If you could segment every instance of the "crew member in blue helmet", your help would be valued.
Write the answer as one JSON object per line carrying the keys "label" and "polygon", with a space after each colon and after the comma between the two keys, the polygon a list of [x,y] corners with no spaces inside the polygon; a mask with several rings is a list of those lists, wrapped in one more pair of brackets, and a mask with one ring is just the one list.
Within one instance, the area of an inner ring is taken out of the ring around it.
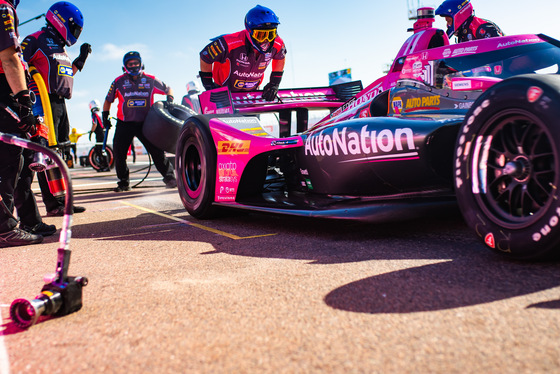
{"label": "crew member in blue helmet", "polygon": [[275,13],[268,8],[258,5],[247,12],[245,19],[245,30],[213,39],[200,53],[200,77],[205,90],[226,86],[233,92],[253,91],[258,89],[263,80],[265,71],[272,61],[272,70],[269,83],[264,86],[262,97],[268,101],[272,101],[276,97],[282,77],[285,63],[286,48],[283,41],[277,34],[277,28],[280,22]]}
{"label": "crew member in blue helmet", "polygon": [[[86,60],[91,52],[91,46],[87,43],[81,44],[79,56],[72,61],[66,51],[66,47],[70,47],[76,43],[83,28],[84,18],[80,10],[74,5],[65,1],[54,3],[46,13],[46,27],[26,37],[21,43],[24,59],[30,66],[34,66],[40,74],[45,83],[49,96],[56,138],[58,143],[65,143],[69,141],[70,127],[65,100],[70,99],[72,95],[74,75],[83,69]],[[38,179],[48,216],[64,216],[64,197],[54,197],[50,192],[44,173],[39,173]],[[34,114],[41,117],[44,115],[38,90],[34,89],[35,93],[38,98],[34,107]],[[85,211],[84,207],[74,206],[73,213],[79,213]]]}
{"label": "crew member in blue helmet", "polygon": [[500,28],[494,23],[490,21],[481,18],[475,17],[473,7],[469,0],[446,0],[436,9],[436,14],[445,18],[448,26],[447,33],[450,39],[455,34],[459,43],[479,39],[496,37],[504,35]]}

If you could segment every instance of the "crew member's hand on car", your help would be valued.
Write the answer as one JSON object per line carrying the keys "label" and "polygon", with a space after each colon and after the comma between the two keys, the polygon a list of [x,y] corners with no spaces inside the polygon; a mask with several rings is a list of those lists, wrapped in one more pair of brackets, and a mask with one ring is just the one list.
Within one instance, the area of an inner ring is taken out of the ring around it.
{"label": "crew member's hand on car", "polygon": [[270,78],[270,82],[264,87],[262,96],[264,100],[268,101],[272,101],[275,99],[278,92],[280,83],[282,78],[283,72],[273,71],[271,74]]}

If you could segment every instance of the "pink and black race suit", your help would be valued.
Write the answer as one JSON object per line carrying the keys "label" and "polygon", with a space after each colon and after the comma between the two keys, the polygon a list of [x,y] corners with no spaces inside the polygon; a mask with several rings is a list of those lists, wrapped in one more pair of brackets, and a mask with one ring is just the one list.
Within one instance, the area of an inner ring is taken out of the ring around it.
{"label": "pink and black race suit", "polygon": [[213,78],[215,83],[221,86],[228,86],[231,92],[252,91],[257,89],[263,79],[265,71],[272,59],[281,60],[285,58],[286,50],[284,43],[280,37],[276,37],[272,46],[269,51],[263,54],[255,50],[250,42],[248,32],[245,30],[239,32],[219,37],[206,46],[201,52],[200,56],[203,61],[209,64],[213,64]]}
{"label": "pink and black race suit", "polygon": [[466,21],[460,28],[457,33],[458,43],[479,39],[490,38],[494,37],[505,36],[501,30],[497,25],[490,21],[473,16]]}
{"label": "pink and black race suit", "polygon": [[39,31],[32,34],[26,37],[21,44],[24,58],[26,62],[36,68],[45,82],[49,94],[54,94],[66,99],[72,98],[73,82],[73,64],[65,49],[63,41],[48,28],[44,28]]}
{"label": "pink and black race suit", "polygon": [[169,88],[166,84],[159,80],[155,76],[143,73],[135,80],[125,73],[114,80],[106,97],[107,102],[113,103],[118,97],[118,107],[117,118],[122,121],[127,122],[143,122],[147,116],[148,112],[154,101],[154,95],[157,94],[165,95]]}

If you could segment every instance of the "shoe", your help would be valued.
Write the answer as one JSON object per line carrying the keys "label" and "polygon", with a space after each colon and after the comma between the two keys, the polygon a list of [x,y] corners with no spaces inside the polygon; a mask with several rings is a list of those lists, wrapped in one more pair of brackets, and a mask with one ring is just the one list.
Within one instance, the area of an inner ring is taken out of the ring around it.
{"label": "shoe", "polygon": [[16,227],[11,231],[0,234],[0,248],[18,246],[34,244],[40,244],[43,240],[43,236],[39,235],[35,235],[27,232]]}
{"label": "shoe", "polygon": [[55,225],[50,225],[43,223],[45,222],[41,222],[32,227],[20,224],[20,229],[25,231],[31,234],[38,235],[40,235],[44,237],[53,235],[57,230]]}
{"label": "shoe", "polygon": [[171,188],[175,188],[177,187],[177,183],[176,179],[172,179],[166,182],[165,183],[166,188],[173,189]]}
{"label": "shoe", "polygon": [[120,192],[124,192],[129,191],[131,190],[130,186],[119,186],[115,188],[114,191],[115,192],[119,193]]}
{"label": "shoe", "polygon": [[[63,216],[64,214],[65,207],[63,206],[59,206],[53,210],[47,211],[47,216],[50,217],[59,216]],[[85,207],[77,206],[73,206],[73,213],[81,213],[85,211],[86,209]]]}

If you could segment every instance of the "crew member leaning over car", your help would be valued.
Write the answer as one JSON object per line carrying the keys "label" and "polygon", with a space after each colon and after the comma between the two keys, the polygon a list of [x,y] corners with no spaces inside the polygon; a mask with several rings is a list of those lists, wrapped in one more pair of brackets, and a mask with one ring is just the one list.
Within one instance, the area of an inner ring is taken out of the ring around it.
{"label": "crew member leaning over car", "polygon": [[469,0],[446,0],[436,9],[436,14],[445,18],[448,26],[447,33],[450,39],[453,35],[457,36],[458,43],[479,39],[496,37],[504,35],[500,28],[493,22],[483,19],[474,16],[474,9]]}
{"label": "crew member leaning over car", "polygon": [[248,12],[245,18],[245,30],[213,39],[200,53],[200,78],[206,90],[226,86],[233,92],[253,91],[257,89],[263,80],[265,71],[272,60],[272,70],[269,83],[264,87],[262,97],[268,101],[272,101],[276,96],[282,78],[285,61],[286,49],[283,41],[277,34],[277,27],[280,21],[273,11],[265,7],[258,5]]}

